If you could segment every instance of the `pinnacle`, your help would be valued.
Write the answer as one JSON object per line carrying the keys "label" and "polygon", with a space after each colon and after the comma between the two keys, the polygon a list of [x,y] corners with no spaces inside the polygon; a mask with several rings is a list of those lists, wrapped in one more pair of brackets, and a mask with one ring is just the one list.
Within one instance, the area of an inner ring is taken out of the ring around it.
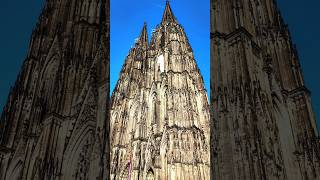
{"label": "pinnacle", "polygon": [[147,47],[148,43],[148,38],[147,25],[145,21],[141,32],[140,34],[139,41],[140,46],[141,45],[146,45]]}
{"label": "pinnacle", "polygon": [[167,22],[176,22],[176,19],[174,15],[170,6],[170,4],[168,0],[166,1],[166,5],[164,13],[162,19],[162,23]]}

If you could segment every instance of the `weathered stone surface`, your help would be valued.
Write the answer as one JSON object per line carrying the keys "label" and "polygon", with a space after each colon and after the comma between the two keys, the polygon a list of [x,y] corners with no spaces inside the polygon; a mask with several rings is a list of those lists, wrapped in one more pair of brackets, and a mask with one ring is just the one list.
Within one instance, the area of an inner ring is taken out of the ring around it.
{"label": "weathered stone surface", "polygon": [[150,44],[149,43],[145,24],[139,38],[127,57],[124,64],[116,87],[112,95],[111,108],[111,130],[110,134],[111,150],[111,179],[156,179],[160,180],[171,179],[210,179],[210,160],[209,140],[210,136],[209,121],[210,117],[208,99],[201,75],[195,61],[192,50],[182,26],[176,21],[168,2],[162,20],[153,33]]}
{"label": "weathered stone surface", "polygon": [[295,180],[320,179],[320,148],[315,120],[311,105],[310,94],[305,86],[297,52],[291,40],[288,28],[284,23],[274,0],[211,0],[211,50],[212,54],[211,71],[211,101],[212,105],[211,144],[211,159],[213,178],[219,180],[235,180],[278,179]]}
{"label": "weathered stone surface", "polygon": [[109,11],[109,1],[91,0],[47,0],[37,25],[32,34],[29,51],[17,80],[9,96],[8,101],[1,116],[0,127],[0,180],[9,180],[28,179],[32,180],[57,179],[61,180],[80,179],[95,179],[108,176],[108,163],[104,165],[109,157],[105,155],[108,150],[107,141],[108,131],[106,119],[107,102],[109,98],[108,66],[109,60],[109,23],[107,19]]}

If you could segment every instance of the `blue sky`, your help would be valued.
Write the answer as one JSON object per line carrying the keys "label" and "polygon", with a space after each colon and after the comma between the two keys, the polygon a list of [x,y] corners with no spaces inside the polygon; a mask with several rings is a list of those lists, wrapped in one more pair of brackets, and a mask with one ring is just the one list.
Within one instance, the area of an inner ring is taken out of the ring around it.
{"label": "blue sky", "polygon": [[[2,0],[0,8],[0,40],[0,110],[6,102],[10,87],[14,84],[22,63],[26,56],[31,33],[35,25],[42,8],[43,0],[22,1]],[[319,13],[320,1],[312,0],[302,3],[301,0],[278,0],[279,7],[285,20],[288,24],[294,41],[297,45],[307,87],[312,91],[312,97],[313,107],[320,123],[320,83],[319,79],[320,55],[320,47],[318,44],[320,37],[318,34],[320,32]],[[144,21],[148,22],[149,33],[160,22],[166,0],[139,0],[134,1],[124,0],[111,0],[111,80],[112,91],[115,84],[125,57],[134,41],[134,38],[138,37]],[[171,5],[177,19],[184,27],[194,51],[196,59],[206,82],[206,87],[209,91],[209,55],[208,51],[209,35],[209,1],[171,0]]]}
{"label": "blue sky", "polygon": [[7,99],[9,92],[11,86],[13,86],[21,67],[22,63],[26,57],[27,52],[30,38],[33,27],[34,28],[42,8],[43,0],[19,1],[5,0],[1,0],[0,11],[0,76],[0,115]]}
{"label": "blue sky", "polygon": [[307,88],[311,91],[313,107],[315,113],[318,121],[318,129],[320,129],[320,82],[319,78],[320,74],[320,45],[319,47],[320,37],[319,35],[320,31],[320,22],[319,24],[320,13],[319,9],[320,5],[320,1],[318,0],[300,1],[302,0],[278,0],[278,5],[280,9],[283,16],[284,20],[288,25],[294,42],[297,46],[304,77]]}
{"label": "blue sky", "polygon": [[[111,55],[110,53],[111,67],[111,91],[113,91],[119,76],[120,71],[129,50],[134,43],[134,39],[138,37],[141,31],[144,22],[147,22],[149,39],[151,38],[151,32],[161,21],[166,2],[165,0],[138,0],[134,1],[122,0],[111,1],[111,15],[110,19],[111,25]],[[204,78],[206,88],[209,93],[210,90],[210,41],[209,37],[210,33],[210,18],[209,7],[210,1],[197,1],[175,0],[171,0],[170,4],[174,14],[178,21],[184,28],[194,52],[195,58],[202,74]]]}

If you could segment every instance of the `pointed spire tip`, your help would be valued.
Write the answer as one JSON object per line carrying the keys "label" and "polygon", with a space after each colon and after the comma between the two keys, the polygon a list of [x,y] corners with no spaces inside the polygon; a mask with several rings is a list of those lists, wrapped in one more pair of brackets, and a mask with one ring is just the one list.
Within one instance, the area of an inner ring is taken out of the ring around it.
{"label": "pointed spire tip", "polygon": [[147,28],[147,24],[145,21],[142,29],[142,30],[140,34],[139,41],[141,44],[148,44],[148,35]]}
{"label": "pointed spire tip", "polygon": [[170,6],[169,0],[166,0],[166,4],[162,20],[162,22],[176,22],[176,19],[174,15],[173,14],[172,10]]}

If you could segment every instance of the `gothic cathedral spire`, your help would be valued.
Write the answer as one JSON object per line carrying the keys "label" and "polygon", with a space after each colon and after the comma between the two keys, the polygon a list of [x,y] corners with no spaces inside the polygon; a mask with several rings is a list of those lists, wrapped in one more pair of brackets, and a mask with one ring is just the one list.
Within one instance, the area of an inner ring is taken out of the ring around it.
{"label": "gothic cathedral spire", "polygon": [[225,180],[250,180],[263,179],[270,180],[274,179],[291,180],[320,179],[320,147],[315,120],[311,105],[310,93],[305,86],[297,52],[291,40],[289,31],[282,18],[274,0],[262,0],[258,3],[254,0],[241,1],[227,0],[211,0],[211,47],[213,51],[211,59],[211,103],[213,108],[212,117],[212,141],[211,160],[214,179]]}
{"label": "gothic cathedral spire", "polygon": [[166,5],[163,15],[162,19],[162,23],[169,22],[176,22],[176,19],[172,11],[169,1],[166,1]]}
{"label": "gothic cathedral spire", "polygon": [[109,6],[109,0],[47,0],[38,22],[31,36],[29,51],[17,80],[10,94],[1,117],[0,126],[0,180],[32,179],[32,180],[55,179],[94,179],[106,177],[105,166],[105,159],[107,134],[105,120],[109,85],[107,81],[109,54],[108,36],[109,24],[108,20]]}
{"label": "gothic cathedral spire", "polygon": [[126,59],[117,84],[112,96],[111,113],[111,131],[110,135],[111,147],[111,179],[155,179],[159,180],[166,179],[197,179],[210,180],[209,143],[210,136],[209,121],[210,117],[208,99],[204,85],[191,48],[183,29],[176,21],[168,2],[167,2],[161,24],[155,30],[152,35],[151,41],[145,49],[138,46],[141,40],[147,45],[147,33],[145,24],[138,42],[130,51]]}
{"label": "gothic cathedral spire", "polygon": [[138,40],[139,45],[145,48],[149,47],[148,46],[148,36],[147,27],[147,23],[145,22],[144,24]]}

